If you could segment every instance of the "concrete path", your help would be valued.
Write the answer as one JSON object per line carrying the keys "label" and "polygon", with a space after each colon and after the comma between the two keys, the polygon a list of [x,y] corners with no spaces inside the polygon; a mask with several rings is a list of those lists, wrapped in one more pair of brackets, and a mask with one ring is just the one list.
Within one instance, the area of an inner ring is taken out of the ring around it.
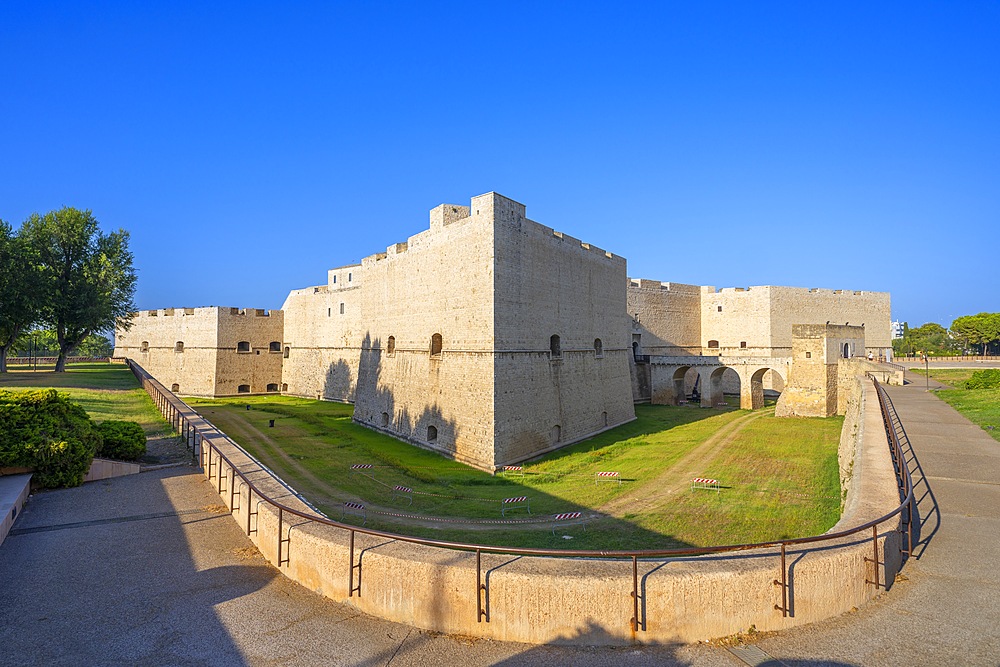
{"label": "concrete path", "polygon": [[758,643],[758,647],[777,660],[767,665],[979,665],[995,667],[1000,664],[1000,574],[996,565],[1000,552],[1000,444],[931,393],[926,392],[922,383],[888,389],[916,457],[911,463],[922,526],[919,544],[891,591],[856,613],[770,637]]}
{"label": "concrete path", "polygon": [[707,645],[616,648],[539,647],[435,635],[362,615],[349,606],[333,603],[285,579],[258,554],[226,512],[202,476],[189,468],[169,469],[95,483],[76,489],[34,495],[0,549],[0,665],[382,665],[427,667],[431,665],[698,665],[732,667],[742,665],[1000,665],[1000,577],[994,569],[1000,546],[1000,445],[918,385],[889,390],[913,447],[922,525],[921,541],[902,578],[886,596],[854,614],[764,638],[740,659],[725,649]]}

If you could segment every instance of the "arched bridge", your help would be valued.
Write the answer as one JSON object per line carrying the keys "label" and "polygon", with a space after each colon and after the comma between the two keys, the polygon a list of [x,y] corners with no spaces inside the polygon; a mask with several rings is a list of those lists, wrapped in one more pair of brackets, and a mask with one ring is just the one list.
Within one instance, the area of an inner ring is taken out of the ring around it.
{"label": "arched bridge", "polygon": [[676,405],[686,401],[685,376],[691,370],[695,370],[699,377],[698,385],[701,407],[720,407],[725,405],[723,394],[723,375],[728,368],[738,373],[740,381],[740,408],[745,409],[756,409],[764,406],[764,375],[771,370],[787,385],[792,356],[659,356],[651,355],[649,359],[651,402],[657,404]]}

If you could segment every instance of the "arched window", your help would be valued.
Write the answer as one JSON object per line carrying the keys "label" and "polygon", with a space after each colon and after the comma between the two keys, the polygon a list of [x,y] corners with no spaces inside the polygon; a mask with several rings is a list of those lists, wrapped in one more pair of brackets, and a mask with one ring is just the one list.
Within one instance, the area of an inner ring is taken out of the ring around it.
{"label": "arched window", "polygon": [[179,353],[183,353],[184,351],[184,345],[183,341],[176,341],[174,351]]}
{"label": "arched window", "polygon": [[553,443],[560,442],[561,440],[561,425],[554,425],[551,430],[551,438]]}
{"label": "arched window", "polygon": [[281,345],[280,341],[271,341],[269,344],[269,353],[281,353]]}
{"label": "arched window", "polygon": [[179,391],[181,386],[177,383],[173,383],[171,386],[171,392],[175,393]]}
{"label": "arched window", "polygon": [[554,333],[550,338],[550,354],[552,358],[558,358],[562,356],[561,347],[560,337]]}
{"label": "arched window", "polygon": [[381,412],[381,426],[384,427],[388,427],[389,425],[389,415],[387,412],[383,412],[382,414]]}
{"label": "arched window", "polygon": [[279,385],[276,383],[270,383],[266,385],[266,391],[269,392],[277,392],[278,390]]}
{"label": "arched window", "polygon": [[237,344],[237,353],[250,353],[251,349],[249,341],[239,341]]}
{"label": "arched window", "polygon": [[603,426],[606,427],[608,426],[608,415],[606,411],[603,411],[601,417]]}
{"label": "arched window", "polygon": [[248,384],[241,384],[243,385],[239,385],[237,389],[238,393],[250,393],[250,385]]}
{"label": "arched window", "polygon": [[283,358],[289,358],[290,351],[290,347],[289,346],[285,346],[283,352]]}
{"label": "arched window", "polygon": [[140,352],[147,353],[149,350],[149,345],[148,341],[142,341],[140,345]]}
{"label": "arched window", "polygon": [[603,357],[603,344],[601,338],[596,338],[594,341],[594,347],[595,353],[597,357]]}
{"label": "arched window", "polygon": [[849,343],[844,343],[843,350],[843,358],[850,358],[850,348]]}
{"label": "arched window", "polygon": [[427,431],[427,442],[436,442],[438,435],[437,428],[434,426],[428,426]]}
{"label": "arched window", "polygon": [[715,340],[709,340],[707,346],[708,348],[713,349],[718,349],[719,347],[719,341]]}
{"label": "arched window", "polygon": [[389,336],[387,340],[387,345],[386,349],[388,356],[394,356],[395,352],[395,340],[394,336]]}
{"label": "arched window", "polygon": [[281,391],[284,392],[288,390],[288,384],[286,383],[282,383],[281,387]]}
{"label": "arched window", "polygon": [[437,333],[432,335],[431,344],[431,348],[430,353],[432,357],[441,355],[443,342],[441,334]]}

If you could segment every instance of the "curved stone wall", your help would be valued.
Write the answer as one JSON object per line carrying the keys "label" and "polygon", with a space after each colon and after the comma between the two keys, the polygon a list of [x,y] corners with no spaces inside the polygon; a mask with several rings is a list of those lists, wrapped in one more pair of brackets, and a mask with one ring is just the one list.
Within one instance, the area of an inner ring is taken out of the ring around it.
{"label": "curved stone wall", "polygon": [[[632,560],[526,557],[482,554],[487,618],[478,621],[476,555],[355,533],[355,564],[360,563],[360,592],[349,595],[349,531],[282,514],[281,562],[279,563],[279,510],[255,496],[247,503],[247,491],[224,462],[215,453],[204,469],[238,524],[247,530],[249,508],[258,513],[250,518],[251,540],[281,572],[311,590],[372,615],[433,631],[531,643],[625,644],[632,641],[655,642],[693,641],[724,636],[755,626],[760,631],[777,630],[825,619],[863,605],[880,591],[871,583],[873,546],[871,532],[788,551],[789,615],[775,609],[781,602],[779,551],[771,549],[703,557],[639,560],[639,630],[632,632]],[[838,528],[862,524],[892,511],[900,502],[875,392],[865,384],[857,412],[858,428],[851,427],[857,447],[846,508]],[[202,459],[214,446],[270,498],[304,512],[313,511],[256,461],[184,406],[186,419],[204,434]],[[878,529],[879,583],[892,582],[900,564],[900,537],[895,519]]]}

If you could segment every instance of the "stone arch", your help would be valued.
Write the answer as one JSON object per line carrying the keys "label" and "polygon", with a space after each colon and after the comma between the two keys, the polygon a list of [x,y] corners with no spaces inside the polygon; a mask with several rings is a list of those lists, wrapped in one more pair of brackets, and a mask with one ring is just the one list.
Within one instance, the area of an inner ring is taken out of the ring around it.
{"label": "stone arch", "polygon": [[764,407],[764,394],[765,376],[770,373],[772,378],[776,378],[777,381],[772,381],[772,386],[776,385],[779,380],[783,389],[786,379],[781,370],[767,366],[768,367],[749,368],[741,376],[740,408],[752,410]]}
{"label": "stone arch", "polygon": [[724,376],[730,368],[726,366],[721,366],[712,368],[707,380],[703,377],[702,382],[705,386],[702,392],[702,401],[701,403],[703,407],[726,407],[723,389]]}

